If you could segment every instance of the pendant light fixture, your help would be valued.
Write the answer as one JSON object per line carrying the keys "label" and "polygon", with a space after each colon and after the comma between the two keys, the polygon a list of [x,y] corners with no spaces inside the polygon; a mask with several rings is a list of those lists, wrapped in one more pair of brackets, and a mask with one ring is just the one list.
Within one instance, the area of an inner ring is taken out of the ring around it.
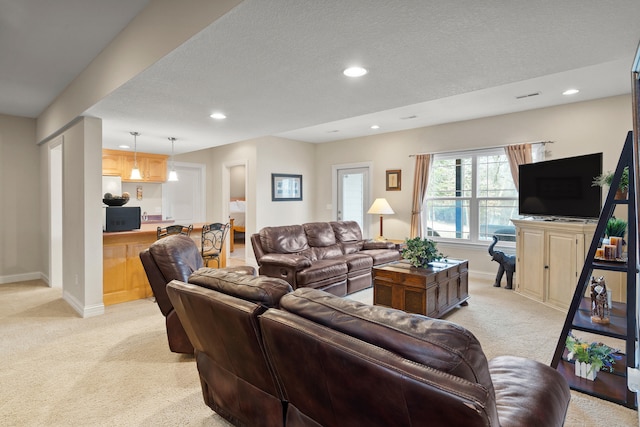
{"label": "pendant light fixture", "polygon": [[171,137],[167,138],[170,140],[172,145],[171,158],[171,169],[169,173],[168,180],[169,181],[178,181],[178,176],[174,166],[174,143],[176,139],[177,138]]}
{"label": "pendant light fixture", "polygon": [[130,132],[130,134],[134,136],[134,164],[133,168],[131,172],[130,179],[135,180],[140,180],[142,179],[140,171],[138,167],[137,160],[137,136],[139,136],[139,132]]}

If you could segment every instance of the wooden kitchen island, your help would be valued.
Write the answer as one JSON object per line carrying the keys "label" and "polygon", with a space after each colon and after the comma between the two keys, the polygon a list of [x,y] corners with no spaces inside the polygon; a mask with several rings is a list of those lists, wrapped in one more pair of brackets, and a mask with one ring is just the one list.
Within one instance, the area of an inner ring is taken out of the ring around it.
{"label": "wooden kitchen island", "polygon": [[[103,305],[110,305],[153,296],[147,277],[138,254],[147,248],[156,241],[157,227],[172,224],[171,223],[143,223],[139,230],[116,232],[103,232]],[[201,234],[203,223],[193,224],[193,230],[190,236],[200,249]],[[221,267],[226,266],[226,249],[221,256]]]}

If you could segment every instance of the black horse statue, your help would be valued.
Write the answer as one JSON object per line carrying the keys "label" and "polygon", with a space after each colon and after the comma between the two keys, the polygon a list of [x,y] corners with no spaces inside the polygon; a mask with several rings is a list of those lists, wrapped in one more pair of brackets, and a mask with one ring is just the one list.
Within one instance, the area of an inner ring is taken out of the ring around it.
{"label": "black horse statue", "polygon": [[499,267],[495,282],[493,286],[496,287],[500,287],[502,278],[505,273],[507,282],[505,289],[513,289],[513,275],[515,271],[516,257],[511,255],[507,255],[501,251],[495,251],[494,246],[498,243],[498,238],[494,234],[493,239],[493,243],[489,246],[488,251],[492,257],[492,261],[495,261],[499,263]]}

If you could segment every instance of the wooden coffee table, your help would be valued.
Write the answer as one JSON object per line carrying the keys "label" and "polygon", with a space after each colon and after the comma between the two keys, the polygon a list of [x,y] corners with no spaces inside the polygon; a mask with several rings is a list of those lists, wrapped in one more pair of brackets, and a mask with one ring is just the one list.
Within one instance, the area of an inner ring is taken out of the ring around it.
{"label": "wooden coffee table", "polygon": [[448,259],[444,262],[433,262],[429,268],[416,268],[404,260],[373,268],[374,288],[374,304],[386,306],[412,313],[420,314],[435,318],[439,318],[458,305],[466,305],[469,298],[468,285],[468,261]]}

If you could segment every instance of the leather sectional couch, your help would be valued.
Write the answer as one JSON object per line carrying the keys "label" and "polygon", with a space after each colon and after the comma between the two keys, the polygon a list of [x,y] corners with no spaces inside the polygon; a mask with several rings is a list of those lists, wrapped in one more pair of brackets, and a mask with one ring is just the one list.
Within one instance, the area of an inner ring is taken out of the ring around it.
{"label": "leather sectional couch", "polygon": [[205,402],[218,413],[235,425],[258,426],[494,426],[498,427],[559,426],[563,424],[570,398],[569,386],[557,371],[539,362],[519,357],[503,356],[487,361],[479,342],[469,331],[452,323],[384,307],[367,305],[316,289],[302,288],[294,290],[283,280],[261,276],[255,277],[205,268],[195,272],[187,283],[173,281],[167,285],[167,292],[194,346]]}
{"label": "leather sectional couch", "polygon": [[338,296],[343,296],[372,286],[372,267],[401,259],[394,243],[367,241],[363,240],[361,230],[356,221],[335,221],[333,222],[317,222],[286,226],[266,227],[250,237],[260,274],[285,280],[295,289],[305,287],[323,290]]}

